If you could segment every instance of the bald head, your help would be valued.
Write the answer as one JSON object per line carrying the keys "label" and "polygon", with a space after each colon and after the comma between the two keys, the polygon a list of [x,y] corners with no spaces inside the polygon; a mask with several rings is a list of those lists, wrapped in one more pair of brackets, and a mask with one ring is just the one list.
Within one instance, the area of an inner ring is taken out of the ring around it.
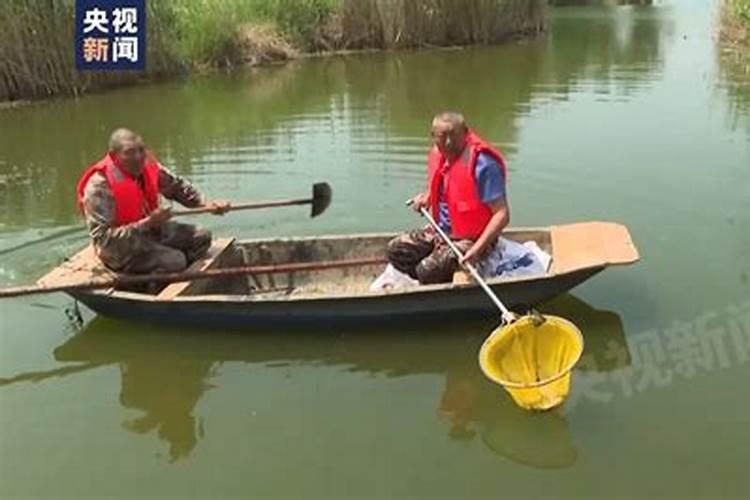
{"label": "bald head", "polygon": [[437,126],[441,124],[447,124],[456,129],[465,129],[466,127],[464,116],[460,113],[448,111],[439,113],[433,118],[432,125],[433,129]]}
{"label": "bald head", "polygon": [[433,143],[447,159],[452,159],[460,155],[464,148],[467,129],[463,115],[456,112],[443,112],[438,114],[433,118],[432,125],[432,133]]}
{"label": "bald head", "polygon": [[109,141],[109,150],[112,152],[118,152],[122,150],[124,144],[128,142],[135,142],[142,139],[140,136],[131,130],[126,128],[118,128],[112,132]]}
{"label": "bald head", "polygon": [[119,165],[135,175],[140,175],[144,165],[145,159],[145,147],[141,136],[131,130],[124,128],[119,128],[112,132],[109,142],[109,150],[117,160]]}

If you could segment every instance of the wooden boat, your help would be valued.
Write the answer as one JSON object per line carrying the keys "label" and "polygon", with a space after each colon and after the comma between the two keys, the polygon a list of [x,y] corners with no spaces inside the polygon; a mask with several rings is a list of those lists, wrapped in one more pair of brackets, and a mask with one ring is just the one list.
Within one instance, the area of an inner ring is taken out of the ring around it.
{"label": "wooden boat", "polygon": [[[380,264],[361,267],[200,280],[171,284],[154,294],[112,289],[69,292],[99,315],[153,323],[241,327],[256,325],[282,326],[371,321],[388,321],[427,315],[434,317],[492,313],[494,307],[478,286],[472,283],[418,286],[381,292],[370,292],[369,285],[385,267]],[[634,263],[640,258],[626,227],[608,222],[588,222],[531,229],[512,229],[505,232],[504,237],[520,242],[533,241],[553,257],[548,271],[541,275],[505,279],[501,277],[488,280],[491,287],[510,308],[520,308],[539,304],[567,291],[610,266]],[[192,264],[191,270],[205,270],[247,265],[334,261],[353,258],[384,257],[387,244],[393,233],[248,240],[216,239],[205,257]],[[111,276],[88,247],[40,279],[38,285],[49,286]]]}

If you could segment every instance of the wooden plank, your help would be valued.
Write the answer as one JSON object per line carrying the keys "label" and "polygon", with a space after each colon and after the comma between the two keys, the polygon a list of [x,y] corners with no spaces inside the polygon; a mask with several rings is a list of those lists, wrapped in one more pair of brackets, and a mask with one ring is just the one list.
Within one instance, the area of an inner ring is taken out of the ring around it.
{"label": "wooden plank", "polygon": [[[188,267],[187,271],[203,271],[214,268],[218,265],[221,256],[234,242],[235,238],[221,238],[214,241],[204,257],[195,261],[192,265]],[[185,292],[191,286],[192,282],[186,281],[171,284],[164,288],[157,296],[157,300],[171,300]]]}
{"label": "wooden plank", "polygon": [[604,222],[586,222],[551,227],[551,233],[553,257],[551,271],[555,274],[562,274],[595,267],[630,264],[639,260],[639,255],[627,228],[620,224]]}

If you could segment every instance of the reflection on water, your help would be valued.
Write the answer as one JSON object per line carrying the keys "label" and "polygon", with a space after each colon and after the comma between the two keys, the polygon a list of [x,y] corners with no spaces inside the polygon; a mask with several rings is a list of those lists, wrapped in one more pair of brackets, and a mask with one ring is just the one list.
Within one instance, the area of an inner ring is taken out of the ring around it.
{"label": "reflection on water", "polygon": [[584,371],[607,372],[615,371],[631,365],[631,359],[624,334],[624,327],[620,317],[617,313],[608,311],[596,311],[592,313],[578,314],[579,312],[594,311],[583,302],[572,295],[568,294],[545,306],[544,311],[549,314],[570,318],[585,335],[585,349],[577,368]]}
{"label": "reflection on water", "polygon": [[[451,421],[450,436],[456,439],[473,439],[478,433],[486,445],[495,452],[518,463],[538,468],[560,468],[572,465],[578,456],[564,413],[565,407],[542,413],[530,413],[516,406],[508,395],[497,396],[500,388],[484,379],[475,364],[452,368],[446,374],[445,387],[440,406],[441,411],[448,415]],[[616,312],[598,310],[572,295],[563,296],[544,307],[543,313],[566,316],[573,319],[584,335],[585,352],[579,367],[587,371],[608,372],[627,368],[630,364],[630,357],[621,320]],[[599,363],[595,360],[609,358],[608,354],[613,348],[627,354],[614,362]],[[576,391],[575,374],[572,383],[572,391]]]}
{"label": "reflection on water", "polygon": [[450,420],[449,436],[456,440],[471,440],[478,437],[494,453],[521,464],[537,468],[562,468],[572,465],[577,457],[574,441],[568,427],[567,421],[560,408],[544,413],[531,413],[516,406],[511,399],[501,388],[486,381],[472,365],[460,368],[455,368],[446,373],[445,385],[439,407],[440,412]]}
{"label": "reflection on water", "polygon": [[201,420],[192,414],[196,404],[210,387],[207,380],[211,378],[214,361],[196,362],[172,359],[159,355],[149,359],[136,359],[120,364],[122,383],[120,402],[123,407],[144,412],[142,416],[128,420],[123,423],[124,428],[134,432],[143,434],[155,431],[160,439],[168,442],[170,460],[175,461],[188,456],[203,436],[203,426]]}
{"label": "reflection on water", "polygon": [[566,418],[557,411],[531,415],[526,411],[514,406],[506,398],[505,411],[497,419],[485,427],[482,436],[483,441],[492,451],[517,463],[540,469],[555,469],[568,467],[574,464],[578,455]]}
{"label": "reflection on water", "polygon": [[604,97],[608,94],[624,97],[632,95],[656,81],[664,61],[664,46],[672,37],[672,20],[655,14],[650,9],[645,16],[633,10],[618,10],[612,15],[596,15],[582,16],[579,9],[562,10],[556,15],[555,30],[551,37],[555,40],[546,47],[551,53],[543,60],[552,66],[552,72],[545,68],[544,75],[558,86],[557,91],[564,94],[574,90],[571,86],[580,82]]}
{"label": "reflection on water", "polygon": [[[57,379],[112,364],[120,366],[119,401],[123,408],[139,411],[141,415],[125,419],[122,427],[134,433],[153,433],[168,446],[169,461],[176,461],[187,457],[202,439],[207,439],[202,417],[197,412],[198,403],[210,388],[221,388],[220,365],[227,363],[259,364],[266,370],[287,370],[291,366],[339,366],[350,372],[386,375],[391,378],[427,374],[444,377],[442,394],[435,404],[437,413],[447,420],[449,437],[458,440],[481,439],[489,449],[518,463],[541,468],[565,467],[576,460],[575,446],[562,412],[558,410],[542,414],[530,414],[516,407],[500,387],[486,380],[478,368],[475,356],[456,356],[456,352],[477,352],[486,332],[493,330],[494,322],[483,321],[463,323],[459,332],[454,325],[405,326],[397,331],[361,330],[348,335],[328,331],[279,333],[258,331],[248,334],[195,331],[168,331],[145,328],[132,329],[128,324],[96,317],[82,331],[55,349],[54,356],[57,361],[81,363],[43,372],[18,374],[0,381],[0,386]],[[614,345],[627,352],[622,323],[616,312],[598,310],[568,294],[550,304],[544,311],[555,314],[563,310],[578,323],[584,333],[587,355],[597,359],[605,356],[604,351]],[[588,370],[610,371],[627,367],[629,358],[619,365],[589,365]],[[426,338],[430,348],[425,350]]]}
{"label": "reflection on water", "polygon": [[[518,118],[528,111],[535,99],[564,99],[580,85],[593,85],[597,92],[629,94],[651,79],[661,64],[663,20],[660,16],[610,15],[579,16],[567,13],[554,16],[551,37],[523,44],[452,51],[389,53],[298,62],[281,67],[110,92],[81,99],[60,101],[0,112],[0,243],[4,232],[30,227],[55,227],[79,223],[72,190],[83,168],[103,154],[109,130],[124,124],[139,131],[166,164],[187,175],[213,194],[247,200],[267,193],[268,186],[295,186],[308,178],[327,177],[339,191],[353,194],[337,201],[345,204],[372,191],[373,186],[385,194],[391,181],[421,179],[430,117],[440,108],[460,108],[476,128],[512,155],[517,149]],[[101,112],[116,105],[117,114]],[[25,239],[1,247],[24,244]]]}
{"label": "reflection on water", "polygon": [[723,86],[730,100],[731,113],[730,118],[733,127],[745,126],[750,137],[750,83],[750,50],[736,48],[728,49],[719,40],[719,52],[720,68],[722,76]]}

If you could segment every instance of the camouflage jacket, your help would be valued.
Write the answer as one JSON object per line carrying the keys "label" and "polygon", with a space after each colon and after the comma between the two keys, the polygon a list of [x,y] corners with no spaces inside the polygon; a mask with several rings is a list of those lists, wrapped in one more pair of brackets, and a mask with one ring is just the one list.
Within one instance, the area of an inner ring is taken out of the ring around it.
{"label": "camouflage jacket", "polygon": [[[113,269],[119,269],[125,267],[131,258],[138,253],[144,239],[153,239],[153,230],[145,225],[145,218],[130,224],[114,227],[115,213],[115,201],[108,182],[103,174],[95,173],[85,187],[83,201],[86,225],[98,255],[107,266]],[[202,195],[190,182],[161,166],[159,178],[159,192],[167,199],[176,201],[184,206],[192,208],[200,206],[204,203]]]}

